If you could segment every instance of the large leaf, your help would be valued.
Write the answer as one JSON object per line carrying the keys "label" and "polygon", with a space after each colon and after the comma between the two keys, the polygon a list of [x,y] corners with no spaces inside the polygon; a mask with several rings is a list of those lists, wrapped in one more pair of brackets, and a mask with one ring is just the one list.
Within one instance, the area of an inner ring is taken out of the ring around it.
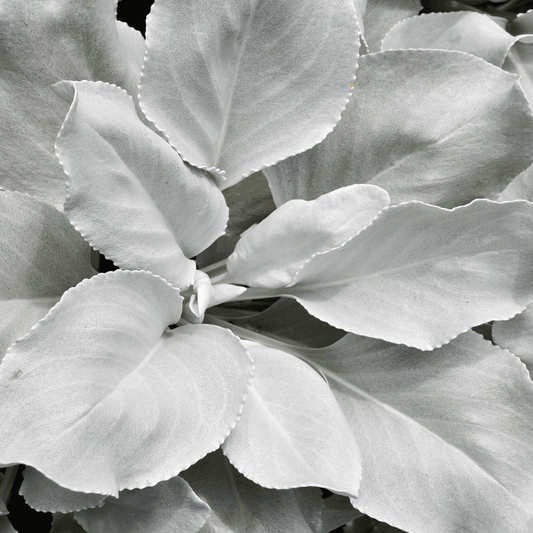
{"label": "large leaf", "polygon": [[306,363],[287,353],[252,342],[244,341],[255,363],[254,380],[245,404],[241,418],[223,445],[223,451],[230,461],[243,475],[264,487],[278,489],[318,486],[346,496],[356,497],[360,480],[361,464],[357,443],[333,395],[324,379]]}
{"label": "large leaf", "polygon": [[20,193],[4,191],[0,193],[0,275],[2,281],[0,285],[0,359],[14,341],[23,335],[55,305],[65,290],[87,277],[91,277],[94,272],[90,264],[90,248],[69,223],[66,217],[54,208],[34,198]]}
{"label": "large leaf", "polygon": [[141,34],[119,22],[115,18],[116,0],[99,0],[88,2],[81,0],[59,0],[52,2],[29,2],[25,0],[13,0],[0,4],[0,112],[2,119],[0,126],[0,188],[13,189],[35,195],[61,209],[66,193],[64,174],[54,155],[53,145],[68,106],[50,91],[50,85],[64,79],[84,80],[102,80],[120,85],[135,95],[144,51],[144,41]]}
{"label": "large leaf", "polygon": [[92,245],[122,268],[148,270],[163,277],[178,287],[186,287],[192,283],[195,266],[187,257],[192,257],[207,247],[224,232],[228,217],[228,210],[222,194],[213,181],[203,172],[184,163],[176,152],[160,137],[141,122],[137,115],[133,101],[123,90],[109,84],[85,82],[70,83],[64,82],[54,87],[73,103],[56,142],[56,152],[68,177],[68,195],[64,209],[73,224]]}
{"label": "large leaf", "polygon": [[228,275],[225,281],[251,286],[276,288],[288,285],[293,281],[297,271],[314,255],[342,245],[372,221],[382,209],[389,205],[389,196],[383,189],[370,185],[354,185],[336,190],[324,195],[313,201],[293,200],[285,203],[260,223],[244,233],[227,262]]}
{"label": "large leaf", "polygon": [[315,533],[314,525],[320,523],[320,517],[323,507],[320,489],[314,488],[304,488],[288,490],[274,490],[263,488],[244,477],[233,467],[219,450],[209,455],[181,474],[197,495],[209,505],[211,512],[206,524],[198,533],[277,533],[281,532],[302,533]]}
{"label": "large leaf", "polygon": [[86,510],[75,514],[76,519],[88,533],[160,533],[178,531],[182,533],[196,533],[205,523],[210,513],[209,506],[196,496],[186,481],[177,476],[167,481],[164,481],[152,487],[121,492],[118,498],[109,497],[102,507]]}
{"label": "large leaf", "polygon": [[253,0],[233,0],[229,2],[157,0],[147,20],[147,54],[140,86],[140,104],[147,117],[157,124],[187,161],[202,168],[227,171],[226,188],[253,172],[307,149],[320,142],[335,126],[348,100],[356,68],[359,43],[353,0]]}
{"label": "large leaf", "polygon": [[71,514],[55,513],[53,517],[52,526],[50,533],[87,533],[78,523]]}
{"label": "large leaf", "polygon": [[516,357],[492,345],[473,332],[463,334],[446,346],[429,353],[349,334],[331,348],[305,351],[306,356],[323,371],[360,444],[363,461],[363,473],[359,496],[351,502],[363,512],[411,533],[448,533],[462,531],[473,533],[500,533],[504,531],[531,531],[533,527],[533,511],[531,505],[533,493],[533,427],[530,422],[533,405],[533,386],[523,365]]}
{"label": "large leaf", "polygon": [[523,199],[529,201],[533,201],[533,164],[513,179],[510,183],[502,192],[498,197],[498,201],[510,201],[518,199]]}
{"label": "large leaf", "polygon": [[251,379],[252,363],[246,350],[235,336],[220,328],[205,325],[181,327],[171,331],[165,329],[180,318],[182,298],[176,288],[149,273],[118,271],[99,275],[66,292],[62,299],[30,333],[11,347],[0,367],[0,464],[24,463],[34,467],[57,483],[71,490],[115,495],[122,489],[142,488],[173,477],[221,444],[238,420]]}
{"label": "large leaf", "polygon": [[98,506],[100,506],[106,497],[105,495],[71,491],[59,485],[48,478],[35,469],[27,466],[24,470],[24,478],[19,492],[30,507],[40,512],[64,513],[68,513]]}
{"label": "large leaf", "polygon": [[293,198],[313,199],[336,188],[356,183],[372,183],[388,191],[394,204],[414,199],[446,207],[461,205],[479,197],[495,198],[517,174],[533,162],[533,118],[527,101],[517,83],[517,78],[477,58],[459,52],[432,50],[400,50],[367,55],[361,58],[353,96],[335,130],[319,146],[265,170],[277,206]]}
{"label": "large leaf", "polygon": [[297,274],[293,286],[277,290],[285,295],[292,295],[314,316],[346,331],[429,350],[442,345],[471,327],[488,321],[510,318],[525,308],[533,299],[533,204],[523,201],[499,203],[478,199],[469,205],[449,210],[417,202],[406,203],[383,210],[373,223],[343,246],[326,253],[315,255]]}
{"label": "large leaf", "polygon": [[533,380],[533,307],[531,304],[521,313],[507,321],[498,321],[493,324],[492,329],[493,338],[495,343],[511,352],[522,360],[525,364]]}
{"label": "large leaf", "polygon": [[435,13],[425,14],[407,19],[395,25],[387,34],[383,40],[381,50],[416,48],[452,50],[466,52],[481,58],[497,66],[501,67],[511,47],[520,37],[511,35],[489,16],[479,13],[464,11],[449,13]]}

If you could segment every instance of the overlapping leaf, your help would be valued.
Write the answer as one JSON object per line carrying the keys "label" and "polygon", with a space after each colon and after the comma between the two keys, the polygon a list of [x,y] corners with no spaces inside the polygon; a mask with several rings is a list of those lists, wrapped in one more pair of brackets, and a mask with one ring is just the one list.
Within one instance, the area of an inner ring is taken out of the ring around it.
{"label": "overlapping leaf", "polygon": [[133,95],[136,91],[144,52],[144,41],[140,33],[117,21],[115,16],[116,0],[100,0],[87,3],[82,0],[63,0],[32,3],[25,0],[13,0],[0,5],[0,110],[2,117],[0,125],[0,187],[30,193],[61,209],[66,194],[64,174],[53,153],[53,145],[68,107],[50,91],[50,85],[64,79],[81,80],[85,79],[102,80],[121,85]]}
{"label": "overlapping leaf", "polygon": [[220,445],[237,421],[251,380],[252,363],[246,350],[234,335],[220,328],[205,325],[181,327],[171,331],[165,329],[180,318],[182,298],[176,288],[149,273],[117,271],[92,278],[71,289],[30,334],[12,346],[0,367],[0,464],[24,463],[36,468],[57,483],[71,490],[116,495],[119,490],[146,487],[174,476]]}
{"label": "overlapping leaf", "polygon": [[167,481],[163,481],[151,488],[128,490],[121,492],[118,498],[111,497],[107,499],[102,507],[86,510],[75,514],[75,518],[88,533],[159,533],[175,531],[182,533],[197,533],[205,523],[210,513],[209,506],[196,496],[186,481],[177,476]]}
{"label": "overlapping leaf", "polygon": [[510,351],[524,362],[530,373],[533,380],[533,306],[530,305],[521,313],[507,321],[498,321],[493,324],[492,331],[494,342],[500,346]]}
{"label": "overlapping leaf", "polygon": [[487,200],[477,200],[468,205],[449,210],[417,202],[406,203],[383,210],[373,223],[343,246],[326,253],[315,255],[297,274],[293,286],[277,290],[285,295],[293,295],[312,315],[346,331],[429,350],[442,345],[471,327],[488,321],[510,318],[525,308],[533,299],[533,204],[523,201],[498,203]]}
{"label": "overlapping leaf", "polygon": [[270,490],[253,483],[239,473],[219,450],[209,455],[181,474],[197,495],[210,506],[211,513],[205,525],[198,533],[277,533],[281,531],[295,533],[317,533],[314,527],[320,524],[320,516],[324,506],[321,497],[321,491],[316,488],[305,488],[286,490]]}
{"label": "overlapping leaf", "polygon": [[418,14],[422,8],[420,0],[368,0],[366,3],[366,8],[363,19],[364,34],[363,35],[368,48],[370,52],[379,52],[382,40],[388,31],[398,22],[407,18]]}
{"label": "overlapping leaf", "polygon": [[324,379],[306,363],[287,353],[255,343],[243,341],[248,348],[256,366],[254,378],[241,418],[223,446],[224,453],[235,467],[249,479],[267,488],[285,489],[314,486],[325,488],[342,495],[356,497],[360,480],[361,465],[357,443],[333,395]]}
{"label": "overlapping leaf", "polygon": [[361,58],[353,95],[337,127],[320,145],[265,170],[277,206],[293,198],[313,199],[336,188],[355,183],[372,183],[388,191],[394,204],[414,199],[446,207],[461,205],[479,197],[496,198],[512,179],[533,162],[533,117],[528,103],[517,83],[517,78],[477,58],[457,52],[433,50],[400,50],[367,55]]}
{"label": "overlapping leaf", "polygon": [[23,335],[57,303],[63,292],[83,279],[92,276],[94,272],[90,264],[90,248],[70,225],[66,217],[54,208],[32,197],[17,192],[0,192],[0,273],[2,281],[0,287],[0,359],[14,341]]}
{"label": "overlapping leaf", "polygon": [[82,492],[76,492],[62,487],[45,476],[37,470],[31,467],[27,466],[24,471],[24,478],[19,492],[24,498],[27,504],[32,508],[40,512],[65,513],[69,513],[93,507],[100,506],[106,497],[104,494],[93,494]]}
{"label": "overlapping leaf", "polygon": [[349,334],[330,348],[305,351],[306,356],[323,371],[359,442],[363,460],[363,473],[359,496],[352,503],[363,512],[412,533],[441,533],[461,530],[473,533],[500,533],[504,531],[530,531],[533,527],[533,511],[531,507],[533,434],[530,416],[533,405],[533,386],[523,365],[516,357],[492,345],[472,331],[459,337],[446,346],[429,353]]}
{"label": "overlapping leaf", "polygon": [[462,51],[479,57],[497,66],[501,67],[509,51],[513,45],[520,37],[511,35],[499,24],[492,18],[485,14],[464,11],[449,13],[430,13],[407,19],[394,26],[387,34],[383,40],[381,50],[417,48],[451,50]]}
{"label": "overlapping leaf", "polygon": [[353,0],[295,0],[288,2],[277,0],[233,0],[229,2],[157,0],[147,20],[147,54],[140,86],[140,103],[145,114],[161,128],[186,161],[203,168],[228,172],[223,188],[233,185],[252,172],[309,148],[321,141],[333,129],[347,103],[356,68],[359,40]]}
{"label": "overlapping leaf", "polygon": [[335,190],[313,201],[295,200],[288,202],[280,207],[259,224],[248,230],[241,238],[227,262],[228,276],[224,281],[256,287],[265,287],[276,288],[288,285],[293,281],[297,271],[314,255],[342,245],[372,221],[382,209],[389,205],[389,195],[382,189],[369,185],[354,185]]}
{"label": "overlapping leaf", "polygon": [[228,210],[221,192],[205,173],[184,164],[179,155],[160,137],[140,121],[131,98],[122,89],[103,83],[78,82],[57,84],[55,89],[73,103],[56,142],[56,151],[68,177],[68,197],[64,208],[73,224],[92,245],[122,268],[148,270],[163,277],[178,287],[186,287],[192,283],[195,266],[187,257],[192,257],[207,247],[223,232],[227,222]]}

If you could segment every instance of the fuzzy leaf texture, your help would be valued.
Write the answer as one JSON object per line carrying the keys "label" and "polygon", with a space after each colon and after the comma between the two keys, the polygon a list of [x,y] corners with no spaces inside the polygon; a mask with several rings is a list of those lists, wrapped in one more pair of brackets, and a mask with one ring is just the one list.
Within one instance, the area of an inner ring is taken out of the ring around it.
{"label": "fuzzy leaf texture", "polygon": [[263,171],[268,179],[277,206],[295,197],[309,200],[340,187],[356,183],[370,183],[386,189],[394,203],[416,200],[451,208],[481,197],[495,199],[513,178],[533,162],[533,115],[516,77],[475,57],[458,52],[434,50],[400,50],[368,55],[361,57],[353,95],[337,127],[321,144],[304,153],[288,159]]}
{"label": "fuzzy leaf texture", "polygon": [[360,455],[357,443],[333,395],[324,379],[306,363],[291,355],[253,342],[243,341],[254,360],[256,367],[254,378],[241,418],[223,446],[224,453],[238,470],[248,478],[264,487],[282,489],[317,486],[345,496],[357,497],[361,470]]}
{"label": "fuzzy leaf texture", "polygon": [[153,487],[122,491],[118,498],[109,497],[102,507],[91,509],[76,513],[75,517],[87,533],[170,533],[176,531],[183,533],[197,533],[205,523],[210,513],[209,506],[196,495],[186,481],[177,476],[169,480],[159,483]]}
{"label": "fuzzy leaf texture", "polygon": [[311,147],[323,140],[336,124],[349,98],[357,64],[359,43],[356,16],[352,0],[234,0],[223,2],[188,0],[176,3],[171,0],[157,0],[147,20],[147,52],[139,92],[141,106],[146,116],[162,129],[185,160],[198,167],[227,173],[223,188],[229,187],[251,173]]}
{"label": "fuzzy leaf texture", "polygon": [[444,344],[473,326],[489,321],[510,318],[525,308],[533,299],[533,288],[530,281],[533,274],[533,204],[523,201],[498,203],[487,200],[477,200],[468,205],[448,210],[415,201],[384,209],[374,222],[341,247],[315,256],[306,263],[297,274],[292,286],[276,290],[281,294],[294,297],[314,316],[346,331],[408,345],[424,350],[431,350]]}
{"label": "fuzzy leaf texture", "polygon": [[0,112],[2,119],[0,126],[0,188],[20,191],[36,196],[58,208],[62,208],[66,192],[64,175],[54,155],[53,145],[68,106],[50,91],[51,85],[62,80],[101,80],[120,85],[132,95],[136,94],[145,47],[142,35],[122,22],[117,21],[115,16],[116,0],[59,0],[52,2],[28,2],[24,0],[14,0],[0,4]]}
{"label": "fuzzy leaf texture", "polygon": [[462,530],[471,533],[500,533],[504,531],[530,531],[533,527],[533,510],[530,503],[533,486],[532,452],[533,428],[530,421],[533,404],[533,385],[523,364],[514,356],[494,346],[475,333],[469,331],[442,348],[427,353],[377,340],[348,335],[329,348],[303,351],[306,357],[324,373],[360,445],[362,456],[363,474],[358,498],[351,501],[362,512],[410,533],[455,533]]}
{"label": "fuzzy leaf texture", "polygon": [[321,497],[321,491],[316,488],[304,488],[285,490],[277,490],[267,489],[255,484],[242,475],[231,465],[219,449],[195,464],[181,475],[189,484],[197,495],[210,506],[211,513],[206,523],[197,533],[277,533],[281,531],[295,533],[325,533],[319,529],[321,523],[328,523],[328,515],[322,517],[325,507]]}
{"label": "fuzzy leaf texture", "polygon": [[70,225],[65,215],[45,203],[27,195],[14,192],[5,191],[0,193],[0,273],[2,281],[0,287],[0,360],[11,344],[23,335],[57,303],[64,291],[86,278],[90,277],[95,273],[90,264],[90,248]]}
{"label": "fuzzy leaf texture", "polygon": [[288,202],[277,209],[264,220],[243,234],[234,251],[227,261],[228,276],[225,281],[231,283],[238,283],[256,287],[265,287],[276,288],[288,285],[293,281],[297,271],[314,255],[342,245],[372,221],[382,209],[389,205],[389,197],[385,191],[377,187],[369,185],[354,185],[335,190],[313,201],[295,200]]}
{"label": "fuzzy leaf texture", "polygon": [[[182,299],[177,289],[150,273],[118,271],[97,276],[71,289],[30,334],[11,347],[0,369],[1,452],[0,464],[23,463],[34,467],[54,481],[70,490],[115,495],[121,490],[150,486],[174,476],[220,445],[237,421],[251,381],[252,363],[246,350],[234,335],[220,328],[203,325],[165,329],[180,318]],[[38,409],[35,404],[36,394],[41,399]]]}
{"label": "fuzzy leaf texture", "polygon": [[56,142],[56,153],[68,177],[68,196],[64,207],[71,222],[93,246],[122,268],[148,270],[163,277],[176,286],[186,287],[193,282],[195,264],[188,259],[206,248],[224,232],[228,217],[228,210],[221,192],[206,174],[184,163],[176,152],[161,138],[141,122],[137,115],[132,99],[123,90],[107,84],[84,82],[72,83],[64,82],[55,86],[57,92],[73,103]]}

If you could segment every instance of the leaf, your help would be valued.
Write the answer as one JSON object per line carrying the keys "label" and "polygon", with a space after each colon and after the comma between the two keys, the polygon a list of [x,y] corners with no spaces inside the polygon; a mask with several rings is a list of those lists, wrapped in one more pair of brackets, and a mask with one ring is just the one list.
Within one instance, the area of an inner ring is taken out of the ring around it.
{"label": "leaf", "polygon": [[241,318],[232,318],[231,322],[241,327],[273,337],[285,342],[311,347],[323,347],[334,343],[347,333],[317,319],[311,315],[295,300],[282,297],[266,310],[253,316]]}
{"label": "leaf", "polygon": [[321,487],[345,496],[357,497],[361,468],[358,446],[335,399],[323,378],[306,363],[287,353],[252,342],[243,341],[255,362],[254,380],[239,421],[221,448],[232,464],[249,479],[266,488],[281,489],[316,486]]}
{"label": "leaf", "polygon": [[360,511],[411,533],[441,533],[462,530],[471,533],[499,533],[503,531],[529,531],[533,526],[531,499],[533,484],[531,457],[533,442],[533,427],[530,423],[530,414],[533,407],[533,386],[523,365],[512,355],[493,346],[473,332],[467,332],[443,347],[428,353],[350,334],[330,348],[302,352],[323,371],[361,446],[363,471],[359,497],[351,501]]}
{"label": "leaf", "polygon": [[140,71],[139,66],[144,54],[144,40],[140,33],[115,20],[116,0],[100,0],[87,3],[79,0],[57,0],[52,3],[46,2],[29,3],[25,0],[2,2],[0,9],[0,113],[2,117],[0,132],[2,143],[0,147],[0,188],[20,191],[34,195],[58,208],[62,208],[66,191],[64,174],[54,155],[53,145],[68,107],[49,90],[52,84],[64,79],[83,80],[102,80],[120,85],[135,95]]}
{"label": "leaf", "polygon": [[54,87],[65,97],[72,101],[71,108],[56,142],[56,151],[68,177],[68,196],[64,208],[71,222],[93,246],[122,268],[148,270],[163,277],[178,287],[186,287],[193,282],[195,264],[186,257],[192,257],[210,245],[224,230],[228,217],[228,210],[222,194],[215,184],[203,172],[186,165],[171,147],[138,118],[132,99],[119,88],[101,83],[81,82],[64,82]]}
{"label": "leaf", "polygon": [[323,505],[320,490],[316,488],[304,488],[288,490],[275,490],[267,489],[255,484],[243,476],[233,467],[219,450],[209,455],[181,474],[199,497],[209,505],[211,513],[205,525],[198,533],[277,533],[281,532],[302,533],[309,533],[313,531],[310,527],[308,521],[315,522],[317,510],[321,510]]}
{"label": "leaf", "polygon": [[400,50],[367,55],[361,58],[353,95],[337,127],[319,146],[265,170],[277,206],[292,198],[313,199],[336,188],[357,183],[370,183],[386,189],[394,204],[414,199],[446,207],[461,205],[479,197],[495,198],[515,176],[531,164],[533,157],[533,118],[528,104],[514,77],[479,59],[459,52],[432,50]]}
{"label": "leaf", "polygon": [[183,533],[196,533],[205,523],[210,513],[209,506],[197,497],[187,483],[178,476],[154,486],[142,489],[128,490],[121,492],[118,499],[112,497],[108,498],[102,507],[79,512],[74,515],[76,519],[88,533],[154,533],[176,531]]}
{"label": "leaf", "polygon": [[498,321],[493,323],[492,332],[494,342],[501,347],[508,350],[520,358],[527,368],[533,380],[533,307],[531,304],[521,313],[506,321]]}
{"label": "leaf", "polygon": [[229,219],[225,234],[195,258],[199,269],[225,259],[231,254],[240,235],[247,229],[265,218],[276,209],[268,183],[262,172],[257,172],[233,186],[223,191],[224,198],[229,209]]}
{"label": "leaf", "polygon": [[23,335],[54,306],[65,291],[85,278],[93,275],[94,271],[90,264],[90,248],[69,223],[66,217],[54,208],[30,196],[14,192],[2,191],[0,195],[0,271],[2,282],[0,286],[0,359],[14,341]]}
{"label": "leaf", "polygon": [[381,50],[416,48],[450,50],[462,51],[479,57],[497,66],[501,67],[511,47],[520,38],[511,35],[490,17],[480,13],[460,11],[451,13],[431,13],[409,18],[398,23],[389,31],[383,40]]}
{"label": "leaf", "polygon": [[277,290],[287,296],[293,296],[314,316],[346,331],[428,350],[441,346],[473,326],[492,320],[508,319],[524,309],[533,299],[531,280],[533,265],[533,204],[521,201],[502,203],[477,200],[468,205],[449,210],[416,202],[412,202],[384,209],[374,222],[341,247],[313,257],[297,274],[293,286]]}
{"label": "leaf", "polygon": [[16,531],[11,524],[9,520],[8,516],[0,516],[0,533],[17,533]]}
{"label": "leaf", "polygon": [[370,52],[379,52],[382,40],[388,31],[398,22],[412,16],[416,15],[421,11],[422,7],[420,0],[368,0],[366,7],[366,11],[363,19],[364,29],[364,38]]}
{"label": "leaf", "polygon": [[92,507],[100,506],[103,502],[106,496],[101,494],[92,494],[81,492],[75,492],[60,486],[52,481],[35,469],[27,466],[24,471],[24,478],[19,493],[23,496],[26,503],[32,508],[40,512],[65,513],[69,513]]}
{"label": "leaf", "polygon": [[256,287],[265,287],[276,288],[288,285],[293,281],[297,271],[314,255],[342,245],[372,221],[383,208],[389,206],[389,197],[385,191],[372,185],[352,185],[328,193],[313,201],[293,200],[284,204],[257,225],[245,232],[237,244],[234,252],[227,260],[228,275],[224,281]]}
{"label": "leaf", "polygon": [[529,201],[533,201],[533,164],[521,173],[513,180],[510,183],[498,197],[498,201],[510,201],[518,199],[523,199]]}
{"label": "leaf", "polygon": [[57,513],[53,515],[52,526],[50,533],[86,533],[84,529],[78,524],[71,514],[65,514]]}
{"label": "leaf", "polygon": [[32,466],[60,485],[74,491],[116,495],[119,490],[147,487],[173,477],[221,444],[237,421],[251,380],[252,364],[246,350],[235,336],[220,328],[204,325],[181,327],[171,331],[165,327],[178,321],[181,313],[182,299],[177,290],[160,278],[146,272],[115,271],[97,276],[68,291],[44,319],[26,336],[10,348],[0,369],[0,464],[22,463]]}
{"label": "leaf", "polygon": [[140,86],[140,103],[145,115],[162,129],[185,160],[198,167],[228,173],[223,189],[233,185],[250,174],[287,157],[306,150],[324,139],[337,123],[350,95],[350,85],[354,79],[359,47],[356,17],[352,0],[253,0],[234,0],[229,3],[214,3],[207,0],[176,2],[169,0],[157,0],[147,20],[147,53]]}

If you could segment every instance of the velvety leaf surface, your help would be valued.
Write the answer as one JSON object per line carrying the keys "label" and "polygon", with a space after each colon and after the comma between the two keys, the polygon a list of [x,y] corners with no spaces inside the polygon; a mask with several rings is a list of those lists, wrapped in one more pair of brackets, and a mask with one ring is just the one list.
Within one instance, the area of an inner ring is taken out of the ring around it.
{"label": "velvety leaf surface", "polygon": [[363,460],[363,473],[359,496],[351,502],[363,512],[412,533],[449,533],[459,531],[474,533],[500,533],[504,531],[529,531],[533,526],[531,503],[533,480],[531,457],[533,445],[533,428],[530,423],[530,414],[533,407],[533,386],[523,365],[516,357],[492,345],[473,332],[468,332],[441,348],[429,353],[366,338],[349,335],[330,348],[306,352],[306,356],[324,372],[360,444]]}
{"label": "velvety leaf surface", "polygon": [[94,273],[90,263],[90,248],[69,223],[66,216],[47,204],[27,195],[14,192],[5,191],[0,193],[0,273],[2,281],[0,285],[0,359],[14,341],[23,335],[55,305],[64,291]]}
{"label": "velvety leaf surface", "polygon": [[340,248],[313,257],[297,274],[293,286],[278,290],[295,297],[312,315],[346,331],[429,350],[440,346],[473,326],[489,321],[509,318],[521,311],[533,300],[531,277],[533,273],[533,204],[523,201],[500,203],[477,199],[469,205],[449,210],[417,202],[406,203],[383,210],[373,223]]}
{"label": "velvety leaf surface", "polygon": [[370,185],[353,185],[338,189],[324,195],[313,201],[293,200],[282,205],[260,223],[244,233],[227,262],[228,276],[224,281],[251,286],[276,288],[288,285],[293,281],[297,271],[314,255],[342,245],[372,221],[382,209],[390,204],[388,195],[383,189]]}
{"label": "velvety leaf surface", "polygon": [[381,50],[416,48],[429,49],[455,50],[465,52],[481,58],[497,66],[501,67],[512,45],[517,41],[518,37],[513,36],[506,31],[489,16],[479,13],[463,11],[448,13],[434,13],[424,14],[404,20],[395,25],[387,34],[383,40]]}
{"label": "velvety leaf surface", "polygon": [[50,85],[64,79],[84,80],[102,80],[120,85],[132,94],[136,94],[139,69],[144,53],[144,41],[141,34],[117,21],[115,16],[116,0],[100,0],[89,2],[81,0],[60,0],[51,2],[29,2],[25,0],[3,1],[0,7],[0,112],[2,119],[0,126],[0,188],[13,189],[34,195],[61,209],[66,191],[64,174],[54,154],[53,145],[68,106],[50,91]]}
{"label": "velvety leaf surface", "polygon": [[381,43],[387,32],[398,22],[409,17],[417,15],[422,8],[420,0],[368,0],[366,4],[366,11],[363,19],[364,29],[364,38],[370,52],[379,52]]}
{"label": "velvety leaf surface", "polygon": [[205,525],[198,533],[277,533],[281,532],[302,533],[310,533],[314,531],[308,523],[316,523],[316,512],[321,510],[323,505],[320,490],[315,488],[304,488],[288,490],[277,490],[267,489],[255,484],[240,474],[219,450],[209,455],[181,474],[199,497],[209,505],[211,513]]}
{"label": "velvety leaf surface", "polygon": [[522,360],[528,369],[533,380],[533,306],[530,305],[521,313],[507,321],[498,321],[493,324],[492,329],[492,333],[494,342],[503,348],[507,349]]}
{"label": "velvety leaf surface", "polygon": [[356,68],[359,44],[356,17],[352,0],[252,0],[233,0],[229,2],[157,0],[147,20],[147,54],[140,86],[140,102],[144,113],[162,129],[185,160],[198,167],[228,172],[222,188],[229,187],[251,173],[318,144],[335,126],[348,100]]}
{"label": "velvety leaf surface", "polygon": [[[23,463],[33,466],[57,483],[71,490],[116,495],[119,490],[147,487],[173,477],[221,444],[237,421],[251,380],[252,363],[246,350],[235,336],[220,328],[205,325],[181,327],[171,331],[165,328],[180,319],[182,299],[177,289],[150,273],[117,271],[94,277],[71,289],[31,333],[11,347],[0,367],[1,397],[0,464]],[[40,400],[38,410],[35,404],[37,396]]]}
{"label": "velvety leaf surface", "polygon": [[24,478],[19,491],[28,505],[39,512],[68,513],[94,507],[101,505],[106,496],[101,494],[92,494],[72,491],[61,486],[51,480],[32,467],[27,466],[24,471]]}
{"label": "velvety leaf surface", "polygon": [[313,199],[336,188],[356,183],[371,183],[387,190],[394,204],[415,199],[445,207],[461,205],[479,197],[495,198],[515,176],[530,165],[533,159],[533,118],[528,104],[514,77],[478,58],[457,52],[433,50],[400,50],[367,55],[361,58],[353,95],[338,125],[324,142],[310,150],[265,170],[277,206],[292,198]]}
{"label": "velvety leaf surface", "polygon": [[515,43],[509,52],[502,67],[506,71],[520,75],[520,85],[529,100],[530,104],[533,102],[533,44],[531,43],[519,41]]}
{"label": "velvety leaf surface", "polygon": [[141,122],[136,113],[132,99],[120,88],[103,83],[79,82],[56,85],[57,90],[72,101],[71,108],[56,142],[56,151],[68,177],[68,197],[65,203],[65,211],[73,224],[92,245],[122,268],[148,270],[163,277],[176,286],[185,287],[193,281],[195,265],[185,257],[192,257],[207,247],[224,231],[228,217],[228,210],[222,194],[214,182],[201,171],[183,163],[179,155],[160,137]]}
{"label": "velvety leaf surface", "polygon": [[510,201],[518,199],[523,199],[529,201],[533,201],[533,165],[522,172],[514,179],[510,183],[502,192],[498,197],[498,201]]}
{"label": "velvety leaf surface", "polygon": [[318,486],[345,496],[356,497],[360,480],[361,466],[357,443],[333,395],[324,379],[306,363],[287,353],[252,342],[243,341],[255,362],[254,380],[239,421],[223,445],[224,453],[238,470],[249,479],[264,487],[278,489]]}
{"label": "velvety leaf surface", "polygon": [[121,492],[118,498],[111,497],[107,499],[102,507],[83,511],[75,514],[76,519],[88,533],[162,533],[166,532],[195,533],[204,525],[210,513],[209,506],[196,496],[187,482],[179,477],[175,477],[167,481],[163,481],[152,487]]}

